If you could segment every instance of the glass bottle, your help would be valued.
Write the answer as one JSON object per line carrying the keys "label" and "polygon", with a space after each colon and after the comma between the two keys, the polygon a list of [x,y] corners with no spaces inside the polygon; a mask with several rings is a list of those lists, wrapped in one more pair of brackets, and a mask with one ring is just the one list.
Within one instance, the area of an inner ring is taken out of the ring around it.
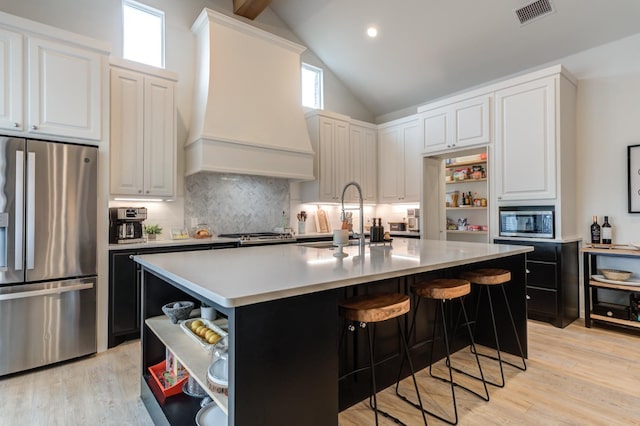
{"label": "glass bottle", "polygon": [[592,244],[600,244],[601,240],[601,228],[599,224],[598,223],[597,224],[598,218],[595,214],[593,217],[593,222],[590,227],[591,241]]}

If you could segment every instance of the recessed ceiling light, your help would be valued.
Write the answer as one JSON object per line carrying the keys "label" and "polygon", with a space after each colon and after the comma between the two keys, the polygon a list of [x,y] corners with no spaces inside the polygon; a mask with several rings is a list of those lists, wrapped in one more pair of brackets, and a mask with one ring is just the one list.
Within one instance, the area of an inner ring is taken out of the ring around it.
{"label": "recessed ceiling light", "polygon": [[374,27],[372,26],[367,29],[367,35],[372,38],[374,38],[377,36],[378,32],[378,30]]}

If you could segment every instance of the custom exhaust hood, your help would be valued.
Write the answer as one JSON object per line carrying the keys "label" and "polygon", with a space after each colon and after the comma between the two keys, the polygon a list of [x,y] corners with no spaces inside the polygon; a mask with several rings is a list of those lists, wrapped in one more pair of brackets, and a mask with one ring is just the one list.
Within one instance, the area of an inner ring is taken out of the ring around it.
{"label": "custom exhaust hood", "polygon": [[313,180],[313,152],[301,104],[300,85],[300,55],[306,48],[290,41],[209,9],[204,9],[191,28],[197,38],[197,57],[193,117],[188,140],[185,146],[186,174],[209,171],[258,175],[301,180]]}

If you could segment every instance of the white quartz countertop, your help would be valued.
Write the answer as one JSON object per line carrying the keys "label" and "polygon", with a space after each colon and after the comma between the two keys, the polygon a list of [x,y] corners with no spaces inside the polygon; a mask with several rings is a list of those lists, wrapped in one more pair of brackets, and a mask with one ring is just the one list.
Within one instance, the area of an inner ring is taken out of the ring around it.
{"label": "white quartz countertop", "polygon": [[146,242],[138,243],[114,244],[109,244],[109,250],[120,250],[143,249],[149,249],[165,247],[196,245],[209,245],[223,243],[238,243],[239,239],[213,237],[211,238],[205,238],[197,239],[193,238],[173,240],[174,239],[164,239],[150,240]]}
{"label": "white quartz countertop", "polygon": [[349,256],[342,259],[334,257],[335,249],[308,247],[298,244],[287,244],[246,247],[236,249],[152,254],[135,256],[134,260],[146,268],[224,307],[230,308],[316,292],[406,275],[464,265],[533,251],[531,246],[503,245],[403,238],[396,238],[391,245],[366,246],[362,257],[357,246],[344,247]]}

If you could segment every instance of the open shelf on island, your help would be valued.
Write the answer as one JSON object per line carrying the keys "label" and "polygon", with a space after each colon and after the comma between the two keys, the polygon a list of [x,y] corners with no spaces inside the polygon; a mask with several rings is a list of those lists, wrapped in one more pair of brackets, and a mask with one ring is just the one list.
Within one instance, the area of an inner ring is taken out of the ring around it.
{"label": "open shelf on island", "polygon": [[471,179],[458,180],[446,181],[445,183],[448,185],[456,184],[460,184],[476,182],[483,182],[487,180],[487,178],[481,178],[477,179],[469,178]]}
{"label": "open shelf on island", "polygon": [[488,160],[484,159],[484,160],[470,161],[451,163],[445,164],[446,169],[447,168],[452,168],[463,167],[473,165],[486,164]]}
{"label": "open shelf on island", "polygon": [[596,320],[606,322],[608,322],[635,328],[640,328],[640,321],[635,321],[615,318],[597,314],[590,313],[592,314],[590,316],[592,320]]}
{"label": "open shelf on island", "polygon": [[228,397],[224,395],[212,392],[207,385],[207,372],[212,360],[210,355],[182,330],[179,324],[173,324],[165,315],[146,319],[145,323],[149,328],[158,338],[175,356],[186,369],[188,372],[224,412],[228,415]]}

